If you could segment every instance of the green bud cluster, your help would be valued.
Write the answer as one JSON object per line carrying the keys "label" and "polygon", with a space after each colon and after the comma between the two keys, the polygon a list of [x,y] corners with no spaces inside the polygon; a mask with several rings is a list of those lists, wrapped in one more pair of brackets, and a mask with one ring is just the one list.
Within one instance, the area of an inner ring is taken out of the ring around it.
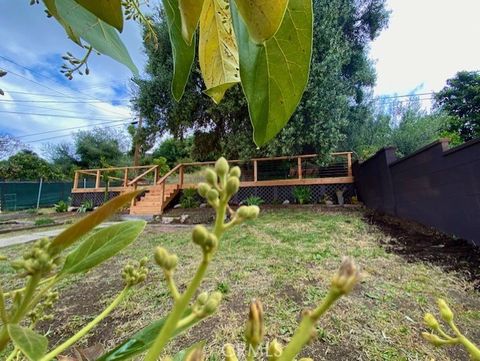
{"label": "green bud cluster", "polygon": [[60,264],[60,258],[52,255],[49,249],[50,241],[46,238],[38,241],[23,255],[23,259],[12,261],[11,266],[19,272],[22,272],[20,276],[30,276],[36,274],[43,275],[48,273],[57,266]]}
{"label": "green bud cluster", "polygon": [[205,253],[210,253],[218,247],[218,240],[216,236],[212,233],[208,232],[208,231],[203,225],[198,225],[193,228],[192,234],[192,239],[194,243],[200,246]]}
{"label": "green bud cluster", "polygon": [[148,270],[146,266],[149,259],[145,257],[137,264],[130,263],[126,265],[122,271],[122,277],[124,281],[127,286],[133,286],[145,281],[148,273]]}
{"label": "green bud cluster", "polygon": [[36,307],[29,312],[28,316],[33,324],[40,321],[48,321],[53,319],[53,315],[49,312],[53,307],[54,303],[58,301],[59,297],[59,293],[55,291],[50,291],[46,296],[44,301],[36,305]]}
{"label": "green bud cluster", "polygon": [[222,294],[217,291],[209,295],[207,292],[203,292],[198,296],[194,305],[194,311],[199,317],[203,318],[212,314],[218,309],[220,303],[222,298]]}
{"label": "green bud cluster", "polygon": [[440,312],[440,314],[442,318],[445,322],[450,323],[453,321],[454,316],[452,311],[449,307],[445,300],[441,299],[440,298],[437,302]]}
{"label": "green bud cluster", "polygon": [[257,218],[261,209],[257,206],[253,205],[251,206],[243,206],[239,207],[236,213],[237,217],[241,220],[251,220]]}
{"label": "green bud cluster", "polygon": [[157,247],[155,251],[154,258],[156,263],[165,271],[171,271],[175,269],[178,263],[178,259],[177,255],[169,253],[165,248],[161,247]]}

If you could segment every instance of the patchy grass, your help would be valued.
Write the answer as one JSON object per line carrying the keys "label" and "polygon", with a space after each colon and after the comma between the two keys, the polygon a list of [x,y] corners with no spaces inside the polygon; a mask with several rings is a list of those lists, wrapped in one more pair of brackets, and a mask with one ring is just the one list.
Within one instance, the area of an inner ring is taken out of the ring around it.
{"label": "patchy grass", "polygon": [[[220,249],[203,285],[204,290],[219,290],[225,295],[219,312],[173,342],[169,347],[170,354],[201,339],[208,339],[207,347],[212,359],[221,359],[221,347],[226,342],[242,344],[244,327],[249,302],[253,298],[261,298],[265,309],[266,339],[276,338],[285,343],[289,340],[298,324],[302,309],[313,307],[321,300],[344,254],[354,257],[363,270],[363,281],[351,295],[343,299],[320,322],[315,340],[304,350],[304,355],[319,360],[468,360],[466,353],[460,348],[442,350],[433,348],[418,336],[424,329],[422,322],[423,314],[428,311],[437,314],[435,299],[442,296],[451,304],[461,329],[475,341],[480,340],[480,299],[472,284],[455,272],[446,272],[437,266],[422,262],[415,262],[387,252],[382,245],[391,237],[364,221],[362,212],[323,212],[297,209],[271,211],[261,215],[257,221],[243,225],[231,231],[224,237]],[[136,243],[113,260],[85,276],[68,280],[60,285],[61,296],[53,323],[41,325],[41,329],[49,334],[52,346],[65,339],[94,317],[122,287],[120,271],[127,259],[151,255],[155,246],[161,245],[180,256],[180,265],[175,277],[181,291],[185,288],[199,261],[199,250],[191,244],[189,229],[172,227],[169,233],[165,227],[151,225]],[[83,346],[100,343],[109,348],[151,321],[166,314],[172,305],[160,271],[152,263],[148,282],[135,292],[82,342]],[[19,285],[12,270],[0,262],[0,273],[4,288],[14,288]],[[19,255],[26,245],[2,250],[10,256]]]}

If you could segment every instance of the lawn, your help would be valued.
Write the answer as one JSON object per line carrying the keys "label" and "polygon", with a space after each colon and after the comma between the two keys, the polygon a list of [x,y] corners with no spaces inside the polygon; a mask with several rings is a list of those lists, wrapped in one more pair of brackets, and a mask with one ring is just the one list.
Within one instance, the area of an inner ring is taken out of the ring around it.
{"label": "lawn", "polygon": [[[241,226],[226,234],[204,285],[203,290],[219,290],[225,295],[219,312],[179,338],[169,346],[169,354],[201,339],[207,339],[207,352],[213,360],[221,359],[221,347],[226,342],[241,344],[249,302],[254,298],[261,299],[265,308],[266,340],[275,338],[285,343],[290,338],[298,323],[302,310],[316,305],[325,293],[331,278],[344,255],[353,256],[363,270],[363,280],[353,293],[339,302],[320,322],[316,338],[304,351],[304,355],[319,360],[468,360],[467,355],[459,348],[445,350],[435,349],[418,336],[424,329],[422,321],[425,312],[437,313],[435,301],[439,296],[447,299],[454,310],[458,324],[467,336],[478,342],[480,338],[480,299],[472,284],[456,272],[448,272],[437,266],[419,261],[415,262],[386,251],[383,244],[390,242],[391,236],[366,222],[362,211],[323,211],[297,208],[272,210],[262,213],[258,220]],[[191,242],[188,227],[168,227],[150,224],[138,241],[114,259],[91,272],[85,277],[67,281],[60,285],[61,296],[53,323],[41,325],[54,344],[66,338],[94,317],[122,287],[120,271],[127,259],[137,259],[151,254],[155,246],[160,245],[179,255],[180,263],[176,276],[177,283],[182,291],[194,271],[199,260],[199,251]],[[172,305],[159,269],[151,262],[149,279],[83,341],[83,346],[100,343],[108,349],[151,321],[166,314]],[[4,288],[14,288],[17,284],[12,270],[0,262],[0,271]],[[12,256],[19,255],[25,246],[2,249],[2,253]]]}

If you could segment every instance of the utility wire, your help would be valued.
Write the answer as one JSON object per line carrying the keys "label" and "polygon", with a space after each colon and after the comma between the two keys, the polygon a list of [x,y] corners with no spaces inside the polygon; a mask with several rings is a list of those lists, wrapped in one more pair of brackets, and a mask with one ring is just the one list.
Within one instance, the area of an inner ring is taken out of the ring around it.
{"label": "utility wire", "polygon": [[[72,134],[65,134],[67,135],[62,135],[45,138],[35,140],[24,142],[28,144],[32,143],[41,142],[54,139],[58,139],[68,137]],[[127,124],[118,124],[120,125],[116,125],[104,127],[102,129],[116,128],[117,127],[125,126]]]}
{"label": "utility wire", "polygon": [[89,124],[90,125],[72,127],[68,128],[64,128],[56,130],[52,130],[41,132],[29,134],[21,136],[16,137],[18,138],[24,138],[34,136],[47,134],[72,130],[87,128],[100,126],[101,125],[113,123],[118,122],[126,122],[123,124],[127,124],[131,122],[131,120],[127,118],[126,119],[120,120],[116,120],[105,122]]}
{"label": "utility wire", "polygon": [[[38,113],[24,112],[10,111],[6,111],[0,110],[0,113],[17,114],[23,115],[44,116],[48,117],[67,118],[75,119],[88,120],[108,120],[104,118],[88,118],[82,117],[72,116],[57,114],[50,114]],[[123,118],[126,119],[130,119],[128,118]]]}

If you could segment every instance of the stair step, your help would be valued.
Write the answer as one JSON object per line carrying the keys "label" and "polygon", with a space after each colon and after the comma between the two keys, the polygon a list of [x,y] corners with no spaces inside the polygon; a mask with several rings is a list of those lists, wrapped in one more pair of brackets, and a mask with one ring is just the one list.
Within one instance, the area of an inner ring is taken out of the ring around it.
{"label": "stair step", "polygon": [[135,207],[161,207],[163,203],[164,202],[158,201],[142,200],[136,204]]}

